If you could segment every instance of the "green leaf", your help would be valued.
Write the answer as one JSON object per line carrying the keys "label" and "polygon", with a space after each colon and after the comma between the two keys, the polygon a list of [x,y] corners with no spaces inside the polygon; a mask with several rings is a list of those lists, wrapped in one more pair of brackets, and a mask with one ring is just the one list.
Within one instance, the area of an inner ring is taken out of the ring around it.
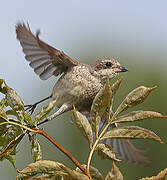
{"label": "green leaf", "polygon": [[73,179],[70,180],[90,180],[86,175],[80,172],[73,170],[72,170],[69,168],[63,165],[61,165],[62,169]]}
{"label": "green leaf", "polygon": [[5,140],[4,147],[8,146],[8,144],[21,134],[23,133],[22,129],[20,127],[16,126],[10,126],[6,132],[5,135]]}
{"label": "green leaf", "polygon": [[51,100],[48,104],[47,106],[42,107],[41,111],[36,114],[35,117],[35,121],[36,125],[39,121],[41,121],[46,118],[47,115],[54,109],[57,99],[53,100]]}
{"label": "green leaf", "polygon": [[10,109],[6,111],[6,114],[9,115],[16,116],[17,118],[17,115],[15,111],[11,109]]}
{"label": "green leaf", "polygon": [[11,88],[10,87],[6,85],[6,90],[7,88],[6,94],[6,98],[9,105],[16,113],[18,118],[22,123],[24,119],[24,104],[20,97],[19,96],[16,92],[16,91]]}
{"label": "green leaf", "polygon": [[143,86],[141,86],[135,89],[127,95],[127,96],[123,101],[118,108],[115,113],[115,117],[116,116],[127,109],[135,106],[143,102],[151,92],[152,91],[158,86],[155,86],[150,88]]}
{"label": "green leaf", "polygon": [[8,117],[5,111],[3,110],[5,109],[0,108],[0,122],[4,122],[8,120]]}
{"label": "green leaf", "polygon": [[148,177],[140,179],[141,180],[167,180],[167,168],[166,168],[159,173],[158,174],[157,176]]}
{"label": "green leaf", "polygon": [[111,87],[112,92],[113,96],[114,96],[119,88],[121,83],[123,79],[123,77],[122,77],[116,81]]}
{"label": "green leaf", "polygon": [[72,109],[72,113],[75,124],[80,131],[88,141],[90,146],[90,148],[92,148],[93,138],[93,134],[91,126],[87,118],[83,114],[79,112],[74,109],[73,111]]}
{"label": "green leaf", "polygon": [[15,156],[13,155],[8,155],[3,157],[8,160],[13,166],[15,168],[16,168],[15,165]]}
{"label": "green leaf", "polygon": [[34,123],[32,119],[31,115],[25,112],[24,115],[24,121],[28,124],[33,124]]}
{"label": "green leaf", "polygon": [[14,139],[8,143],[8,145],[3,148],[0,152],[0,160],[8,159],[12,164],[13,166],[14,164],[14,156],[12,159],[11,155],[15,155],[16,151],[16,148],[18,144],[19,144],[21,140],[24,136],[26,134],[22,133],[24,134],[21,134]]}
{"label": "green leaf", "polygon": [[167,118],[167,116],[163,116],[161,113],[150,111],[144,111],[140,110],[142,111],[134,111],[122,116],[118,117],[115,122],[119,123],[128,122],[132,122],[146,119],[161,118]]}
{"label": "green leaf", "polygon": [[[104,180],[104,178],[97,168],[96,168],[92,166],[89,167],[90,174],[93,180]],[[78,172],[82,172],[77,166],[76,171]],[[86,165],[85,164],[81,165],[86,169]]]}
{"label": "green leaf", "polygon": [[123,180],[124,179],[122,174],[121,173],[119,169],[115,164],[113,160],[112,167],[112,168],[110,172],[108,172],[107,177],[106,175],[105,180]]}
{"label": "green leaf", "polygon": [[96,150],[99,156],[103,159],[107,159],[116,161],[120,162],[122,160],[117,159],[113,149],[112,147],[106,144],[101,143],[96,146]]}
{"label": "green leaf", "polygon": [[0,109],[0,136],[4,134],[7,129],[7,124],[4,122],[7,122],[8,118],[6,113],[1,107]]}
{"label": "green leaf", "polygon": [[[114,102],[114,97],[117,91],[118,90],[121,83],[123,79],[123,77],[122,77],[116,81],[111,87],[112,93],[112,97],[110,109],[110,113],[107,114],[106,117],[107,115],[109,120],[111,116],[111,113],[113,116],[114,113],[112,107],[112,106]],[[107,120],[107,117],[106,118]]]}
{"label": "green leaf", "polygon": [[31,150],[32,158],[34,162],[38,161],[42,159],[42,151],[39,143],[36,137],[36,134],[34,134],[32,135],[31,144]]}
{"label": "green leaf", "polygon": [[[101,89],[95,97],[92,104],[90,114],[91,114],[93,130],[94,130],[96,134],[96,138],[98,135],[99,126],[101,119],[101,118],[103,115],[106,109],[108,108],[108,111],[110,111],[111,101],[112,97],[112,93],[109,81],[109,78],[106,82],[105,86]],[[107,113],[110,114],[110,112]]]}
{"label": "green leaf", "polygon": [[2,135],[0,137],[0,146],[4,146],[3,145],[5,141],[5,137],[6,136]]}
{"label": "green leaf", "polygon": [[163,143],[159,136],[158,136],[153,132],[150,130],[146,129],[136,126],[125,126],[123,127],[119,127],[111,129],[113,130],[108,131],[103,135],[101,139],[115,138],[132,139],[150,139],[160,142],[158,143]]}
{"label": "green leaf", "polygon": [[36,176],[38,174],[44,173],[45,174],[56,174],[54,173],[62,175],[64,174],[64,172],[62,168],[63,164],[57,162],[46,160],[40,160],[42,161],[37,161],[34,163],[29,164],[26,168],[20,171],[18,169],[19,174],[17,175],[16,180],[23,180]]}
{"label": "green leaf", "polygon": [[3,108],[7,108],[5,107],[9,106],[6,98],[3,98],[0,103],[0,107]]}
{"label": "green leaf", "polygon": [[94,180],[104,180],[103,176],[102,175],[97,168],[96,168],[92,166],[91,165],[89,169],[90,173],[90,174],[93,179]]}

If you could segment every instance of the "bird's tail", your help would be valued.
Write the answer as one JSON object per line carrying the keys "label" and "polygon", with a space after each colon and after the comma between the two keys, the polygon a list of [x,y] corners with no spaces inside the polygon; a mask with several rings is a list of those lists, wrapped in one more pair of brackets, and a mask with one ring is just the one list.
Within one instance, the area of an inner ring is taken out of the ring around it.
{"label": "bird's tail", "polygon": [[[127,139],[107,139],[103,142],[109,145],[113,148],[117,158],[120,159],[124,160],[124,161],[137,164],[146,166],[150,165],[150,159],[146,157],[141,153],[146,152],[146,150],[138,149]],[[118,124],[114,124],[107,129],[110,130],[119,126]],[[102,122],[101,123],[104,127],[104,123]]]}
{"label": "bird's tail", "polygon": [[[129,162],[137,164],[146,166],[150,165],[150,159],[144,156],[142,153],[146,152],[146,150],[137,149],[128,139],[106,139],[99,142],[101,143],[105,143],[109,145],[113,148],[117,158],[123,160],[127,162]],[[106,124],[106,122],[104,118],[103,117],[101,123],[100,121],[100,126],[99,131],[101,131],[104,127]],[[110,126],[109,126],[108,130],[111,130],[113,128],[117,128],[119,125],[115,123]],[[88,119],[90,122],[90,113],[82,112]],[[95,138],[95,133],[94,135],[94,140]]]}

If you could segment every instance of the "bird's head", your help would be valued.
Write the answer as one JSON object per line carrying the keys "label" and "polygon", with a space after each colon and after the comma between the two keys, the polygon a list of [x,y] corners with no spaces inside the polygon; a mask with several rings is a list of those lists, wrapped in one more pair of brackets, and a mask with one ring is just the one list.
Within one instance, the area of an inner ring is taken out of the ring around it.
{"label": "bird's head", "polygon": [[117,75],[122,72],[124,72],[128,71],[125,67],[121,66],[119,62],[116,60],[112,58],[101,58],[103,59],[99,59],[94,62],[96,63],[91,64],[91,73],[95,76],[101,79],[102,81],[107,79],[107,78],[111,79]]}

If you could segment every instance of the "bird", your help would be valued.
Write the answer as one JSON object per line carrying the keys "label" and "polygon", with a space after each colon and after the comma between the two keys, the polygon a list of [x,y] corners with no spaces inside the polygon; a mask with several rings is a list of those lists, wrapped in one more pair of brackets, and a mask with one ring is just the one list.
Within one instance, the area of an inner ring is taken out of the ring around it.
{"label": "bird", "polygon": [[[29,65],[39,77],[40,79],[45,80],[49,79],[52,76],[59,76],[58,80],[55,84],[52,91],[51,95],[44,99],[38,102],[33,105],[27,107],[29,108],[31,107],[33,111],[38,103],[50,98],[54,100],[56,99],[56,104],[55,106],[59,108],[55,113],[43,121],[42,121],[37,125],[40,125],[57,117],[65,112],[72,110],[74,106],[78,111],[87,113],[89,119],[90,114],[90,110],[93,100],[97,94],[104,85],[107,79],[112,79],[121,73],[128,71],[125,67],[121,65],[116,59],[109,57],[105,57],[95,60],[92,64],[87,64],[79,62],[71,58],[63,52],[51,46],[43,41],[39,37],[40,31],[38,30],[35,36],[32,32],[28,23],[27,26],[23,23],[18,23],[16,26],[16,36],[20,43],[23,51],[25,55],[25,59],[29,62]],[[148,164],[149,160],[141,154],[141,151],[136,148],[131,144],[129,140],[117,139],[109,143],[114,146],[117,156],[123,159],[128,162],[132,162],[144,165]]]}

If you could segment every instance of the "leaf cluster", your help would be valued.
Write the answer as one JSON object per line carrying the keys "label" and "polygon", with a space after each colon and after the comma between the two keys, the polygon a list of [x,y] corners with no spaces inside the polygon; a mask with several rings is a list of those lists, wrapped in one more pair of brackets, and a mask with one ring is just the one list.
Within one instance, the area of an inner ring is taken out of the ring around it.
{"label": "leaf cluster", "polygon": [[[151,139],[162,143],[160,137],[150,130],[136,126],[123,126],[117,127],[116,124],[119,123],[133,122],[146,119],[159,118],[167,118],[158,112],[148,111],[133,111],[127,114],[121,115],[122,112],[143,102],[147,97],[157,86],[149,88],[144,86],[140,86],[129,93],[118,107],[115,112],[112,110],[115,95],[122,81],[122,79],[117,80],[111,87],[108,79],[105,85],[96,96],[93,101],[89,115],[90,118],[86,117],[83,113],[74,108],[72,112],[74,123],[81,133],[88,141],[90,150],[89,156],[86,165],[83,166],[85,170],[84,174],[79,168],[75,170],[70,169],[61,163],[57,162],[42,160],[42,151],[40,145],[36,136],[36,132],[27,125],[31,124],[38,129],[36,124],[46,118],[48,114],[52,111],[55,106],[56,100],[50,101],[48,105],[43,107],[35,116],[34,121],[29,114],[24,111],[24,103],[16,92],[6,84],[4,80],[0,78],[0,91],[4,96],[0,103],[0,160],[2,161],[6,159],[10,161],[15,168],[15,158],[17,146],[25,135],[28,134],[31,147],[31,151],[33,163],[29,164],[26,168],[20,171],[18,170],[17,180],[28,179],[42,173],[43,175],[38,177],[38,179],[62,179],[62,176],[65,180],[76,179],[87,179],[91,178],[99,180],[119,179],[123,179],[123,177],[115,162],[120,162],[121,160],[117,158],[113,148],[113,147],[103,142],[107,139]],[[98,170],[90,165],[93,154],[96,151],[101,158],[112,160],[112,169],[107,174],[105,179]],[[108,128],[113,127],[115,128]]]}
{"label": "leaf cluster", "polygon": [[163,143],[159,136],[152,131],[138,126],[117,126],[118,123],[123,123],[139,121],[147,119],[148,120],[155,118],[167,118],[160,113],[151,111],[142,111],[144,110],[137,111],[133,111],[123,115],[120,114],[130,108],[142,103],[157,86],[152,87],[148,87],[142,86],[138,87],[129,93],[118,107],[114,113],[113,106],[114,98],[120,85],[122,81],[122,78],[115,82],[111,87],[108,79],[103,88],[99,92],[94,99],[91,108],[90,115],[88,118],[83,114],[75,109],[72,111],[75,125],[79,129],[82,134],[88,141],[90,149],[90,152],[87,164],[87,168],[89,168],[90,162],[94,151],[96,151],[102,159],[108,159],[114,161],[120,162],[121,160],[117,158],[113,148],[108,144],[105,143],[107,139],[150,139],[160,142],[158,143]]}

